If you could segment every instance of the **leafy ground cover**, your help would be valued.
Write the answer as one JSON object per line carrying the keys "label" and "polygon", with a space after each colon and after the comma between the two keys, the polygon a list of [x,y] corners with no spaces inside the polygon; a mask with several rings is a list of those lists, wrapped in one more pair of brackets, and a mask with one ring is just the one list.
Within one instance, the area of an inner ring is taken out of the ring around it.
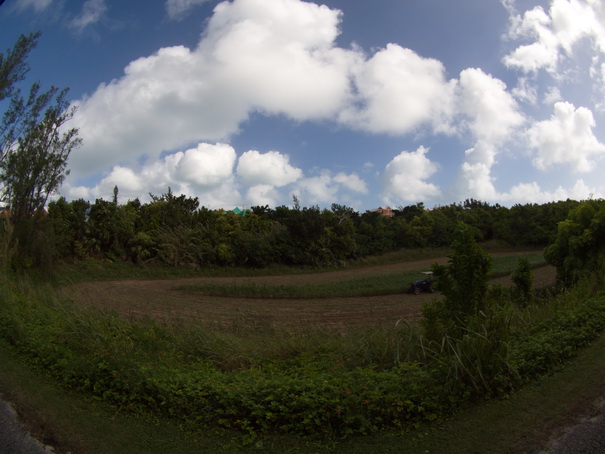
{"label": "leafy ground cover", "polygon": [[504,399],[498,399],[464,409],[448,419],[402,434],[390,432],[364,437],[355,437],[334,441],[322,441],[272,434],[260,438],[253,443],[244,444],[240,434],[229,432],[217,436],[212,430],[201,433],[184,430],[175,420],[157,417],[153,419],[136,417],[72,391],[67,391],[26,365],[9,344],[0,341],[0,387],[2,397],[12,402],[19,411],[20,418],[37,438],[57,448],[57,452],[71,452],[85,454],[129,454],[133,452],[165,454],[211,452],[230,454],[245,454],[255,452],[305,454],[324,452],[353,454],[369,452],[423,454],[427,452],[450,454],[503,454],[540,452],[548,446],[550,440],[562,435],[568,427],[575,425],[581,418],[595,415],[594,403],[603,396],[605,369],[605,335],[601,337],[558,371],[534,382]]}

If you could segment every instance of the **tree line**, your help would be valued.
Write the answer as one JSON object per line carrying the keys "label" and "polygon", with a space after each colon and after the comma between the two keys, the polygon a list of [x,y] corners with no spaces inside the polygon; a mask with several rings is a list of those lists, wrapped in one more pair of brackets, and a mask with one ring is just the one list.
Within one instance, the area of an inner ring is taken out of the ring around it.
{"label": "tree line", "polygon": [[474,200],[428,209],[421,203],[396,209],[391,219],[372,211],[360,213],[349,207],[334,204],[329,208],[291,206],[255,206],[241,214],[200,206],[198,198],[172,194],[171,190],[160,196],[151,195],[151,201],[142,204],[138,199],[119,204],[117,187],[112,201],[98,199],[93,203],[82,199],[70,201],[60,198],[48,204],[48,215],[38,214],[26,220],[31,241],[21,247],[18,262],[22,266],[48,267],[57,260],[76,260],[93,259],[131,262],[135,264],[157,264],[165,266],[200,268],[212,266],[265,267],[274,265],[291,266],[340,266],[353,260],[405,248],[443,247],[452,244],[457,225],[461,222],[467,225],[477,241],[497,240],[514,246],[543,247],[555,241],[558,225],[579,202],[571,200],[542,204],[516,205],[510,208]]}

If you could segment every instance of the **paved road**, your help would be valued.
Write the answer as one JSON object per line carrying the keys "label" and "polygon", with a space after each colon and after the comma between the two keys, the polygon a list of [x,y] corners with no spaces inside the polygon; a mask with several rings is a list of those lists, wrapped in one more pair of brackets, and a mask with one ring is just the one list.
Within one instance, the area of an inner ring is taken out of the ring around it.
{"label": "paved road", "polygon": [[44,446],[29,435],[23,428],[17,418],[16,412],[9,404],[0,400],[0,454],[50,454],[55,452],[52,448]]}
{"label": "paved road", "polygon": [[601,399],[599,406],[601,410],[599,415],[583,420],[582,422],[566,431],[565,435],[552,443],[548,449],[540,454],[601,454],[605,453],[605,399]]}

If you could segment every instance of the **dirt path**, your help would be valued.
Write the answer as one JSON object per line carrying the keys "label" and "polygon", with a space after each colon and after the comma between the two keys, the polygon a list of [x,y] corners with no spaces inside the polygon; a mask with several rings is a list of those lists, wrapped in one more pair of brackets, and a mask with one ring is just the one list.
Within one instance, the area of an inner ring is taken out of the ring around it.
{"label": "dirt path", "polygon": [[[422,305],[437,295],[433,294],[410,295],[405,293],[382,296],[309,299],[274,299],[215,297],[176,290],[177,286],[188,284],[215,283],[252,283],[278,285],[312,285],[350,280],[429,268],[434,263],[446,263],[448,258],[441,258],[322,273],[278,276],[202,278],[193,278],[170,280],[130,280],[86,283],[68,287],[63,290],[64,295],[77,303],[105,309],[138,319],[148,317],[169,322],[189,321],[225,325],[237,323],[267,324],[292,328],[302,327],[311,325],[329,327],[388,324],[403,320],[410,324],[420,320]],[[554,268],[548,266],[533,270],[535,284],[540,287],[554,282]],[[492,281],[506,285],[511,281],[506,276]]]}

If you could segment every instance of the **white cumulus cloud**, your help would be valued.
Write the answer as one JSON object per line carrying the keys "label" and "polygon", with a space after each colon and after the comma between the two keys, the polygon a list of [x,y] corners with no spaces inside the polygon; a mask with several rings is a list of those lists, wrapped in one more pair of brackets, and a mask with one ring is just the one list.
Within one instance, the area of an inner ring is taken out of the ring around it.
{"label": "white cumulus cloud", "polygon": [[458,184],[461,197],[471,197],[483,200],[493,200],[496,193],[493,183],[492,168],[496,161],[501,146],[513,137],[525,120],[517,103],[502,81],[476,68],[469,68],[461,72],[458,90],[458,108],[464,119],[460,128],[462,133],[466,130],[475,142],[474,146],[465,151],[465,161],[462,165]]}
{"label": "white cumulus cloud", "polygon": [[448,130],[453,108],[454,85],[445,79],[445,68],[439,60],[421,57],[413,51],[395,44],[388,44],[386,48],[379,51],[367,61],[356,66],[354,72],[354,81],[359,96],[353,109],[342,112],[341,121],[372,132],[396,134],[407,133],[427,124],[432,125],[435,130]]}
{"label": "white cumulus cloud", "polygon": [[346,174],[341,172],[335,175],[333,181],[345,187],[351,191],[363,194],[368,194],[368,189],[366,183],[355,173],[350,174]]}
{"label": "white cumulus cloud", "polygon": [[383,200],[387,203],[392,205],[404,202],[414,202],[425,201],[437,197],[440,193],[439,188],[435,185],[426,181],[429,178],[437,171],[437,165],[431,161],[426,156],[429,150],[421,145],[416,151],[410,152],[403,151],[387,164],[383,173]]}
{"label": "white cumulus cloud", "polygon": [[301,179],[294,184],[291,192],[297,196],[302,205],[329,204],[341,199],[351,201],[350,193],[364,194],[368,191],[366,184],[358,175],[341,173],[334,174],[328,170],[325,169],[320,171],[317,176],[306,177]]}
{"label": "white cumulus cloud", "polygon": [[504,63],[508,66],[518,68],[526,72],[534,72],[541,69],[554,72],[562,58],[573,54],[575,45],[584,38],[590,40],[597,52],[605,53],[605,4],[600,0],[553,0],[547,13],[540,5],[526,12],[522,16],[518,15],[513,16],[509,33],[510,38],[529,38],[533,42],[520,46],[504,57]]}
{"label": "white cumulus cloud", "polygon": [[98,198],[111,199],[114,186],[118,186],[121,198],[126,199],[140,197],[147,200],[149,192],[162,195],[170,187],[175,194],[199,195],[206,205],[215,207],[240,204],[241,198],[233,179],[233,169],[236,159],[236,152],[230,145],[220,144],[199,143],[197,147],[167,155],[159,160],[153,160],[139,167],[115,166],[93,187],[77,186],[69,177],[64,191],[71,197]]}
{"label": "white cumulus cloud", "polygon": [[575,108],[573,104],[566,102],[557,102],[554,106],[554,113],[550,119],[537,122],[528,130],[527,134],[530,147],[537,152],[533,163],[538,169],[545,170],[552,166],[566,164],[571,166],[573,170],[580,172],[589,172],[595,168],[595,160],[605,154],[605,144],[600,143],[593,133],[595,122],[591,111],[584,107]]}
{"label": "white cumulus cloud", "polygon": [[255,150],[251,150],[242,154],[238,162],[237,169],[237,173],[244,183],[252,186],[259,185],[283,186],[294,182],[302,177],[303,173],[301,169],[294,167],[289,164],[289,157],[276,151],[270,151],[266,153],[261,153]]}
{"label": "white cumulus cloud", "polygon": [[216,8],[197,48],[191,49],[181,46],[162,48],[154,54],[131,62],[126,68],[123,76],[99,87],[93,94],[74,103],[79,107],[72,125],[78,127],[85,145],[72,156],[71,164],[74,172],[86,174],[119,162],[132,161],[143,155],[155,159],[163,152],[175,150],[196,142],[224,140],[234,133],[251,112],[286,115],[297,120],[333,118],[350,96],[349,69],[358,53],[335,47],[334,41],[339,32],[340,11],[296,0],[236,0],[220,3]]}
{"label": "white cumulus cloud", "polygon": [[263,206],[267,205],[271,207],[277,206],[282,196],[275,188],[274,186],[265,184],[258,184],[260,185],[253,186],[249,188],[246,194],[247,202],[249,206]]}
{"label": "white cumulus cloud", "polygon": [[236,152],[231,146],[224,144],[213,144],[202,143],[195,148],[189,149],[182,153],[175,154],[180,158],[175,168],[175,176],[186,182],[198,187],[215,187],[232,176],[234,166],[236,159]]}
{"label": "white cumulus cloud", "polygon": [[578,200],[585,200],[591,198],[603,198],[602,192],[598,189],[588,187],[583,180],[579,179],[570,189],[566,189],[559,185],[554,191],[546,191],[541,189],[538,183],[534,182],[530,183],[523,183],[516,185],[507,193],[499,195],[498,199],[503,202],[508,203],[547,203],[553,201],[565,200],[569,199]]}
{"label": "white cumulus cloud", "polygon": [[514,98],[507,90],[504,82],[477,68],[469,68],[461,71],[458,89],[458,107],[461,113],[469,119],[466,123],[469,130],[476,139],[492,144],[496,144],[508,139],[511,131],[521,125],[524,119]]}
{"label": "white cumulus cloud", "polygon": [[464,196],[461,198],[472,198],[480,200],[493,201],[499,197],[494,185],[494,179],[491,172],[491,165],[481,162],[472,163],[464,162],[461,167],[461,175],[462,187],[460,193]]}

